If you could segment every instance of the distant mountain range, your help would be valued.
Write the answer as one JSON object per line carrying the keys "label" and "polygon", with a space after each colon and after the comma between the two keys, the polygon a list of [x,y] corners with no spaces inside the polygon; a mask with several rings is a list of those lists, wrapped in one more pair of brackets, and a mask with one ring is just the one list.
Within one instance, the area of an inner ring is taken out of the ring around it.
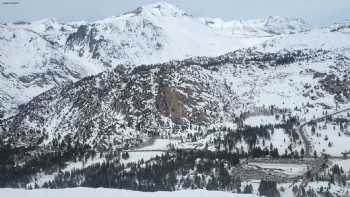
{"label": "distant mountain range", "polygon": [[224,21],[219,18],[199,18],[203,23],[214,29],[220,31],[218,32],[223,32],[229,35],[233,35],[252,36],[256,37],[261,36],[261,37],[268,36],[272,36],[284,34],[291,34],[304,32],[308,31],[312,29],[311,25],[306,23],[303,19],[299,18],[293,19],[286,18],[273,16],[271,16],[265,19],[250,20],[244,21],[240,20],[228,21]]}

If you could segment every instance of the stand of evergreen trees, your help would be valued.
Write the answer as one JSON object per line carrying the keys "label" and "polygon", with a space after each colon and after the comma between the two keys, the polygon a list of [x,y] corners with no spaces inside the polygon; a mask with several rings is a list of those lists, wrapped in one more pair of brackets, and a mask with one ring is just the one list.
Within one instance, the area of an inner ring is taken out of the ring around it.
{"label": "stand of evergreen trees", "polygon": [[20,147],[20,148],[9,146],[11,145],[8,144],[0,146],[0,188],[11,187],[15,188],[19,187],[23,188],[28,183],[32,180],[33,176],[41,172],[47,172],[45,173],[55,172],[65,167],[66,162],[75,160],[78,158],[88,157],[91,155],[95,155],[95,152],[90,150],[90,147],[85,145],[77,145],[73,148],[70,146],[62,147],[62,149],[58,151],[47,151],[47,150],[40,152],[32,150],[36,149],[32,147]]}
{"label": "stand of evergreen trees", "polygon": [[126,166],[118,161],[100,163],[86,168],[58,174],[54,181],[46,183],[43,187],[50,188],[55,188],[76,187],[80,186],[85,187],[103,187],[124,189],[144,191],[172,191],[178,188],[190,188],[195,189],[200,188],[212,190],[239,190],[241,180],[230,173],[232,167],[239,164],[239,155],[225,152],[198,151],[176,150],[177,151],[159,156],[147,162],[141,161],[137,163],[130,163]]}
{"label": "stand of evergreen trees", "polygon": [[[292,146],[288,146],[288,153],[286,149],[283,154],[279,153],[278,148],[274,147],[273,144],[265,144],[265,141],[270,140],[271,136],[275,129],[283,129],[295,142],[300,139],[299,135],[293,128],[299,124],[299,120],[295,117],[289,117],[288,119],[284,117],[284,122],[279,124],[273,125],[272,124],[266,125],[262,125],[254,127],[249,126],[245,126],[234,130],[234,129],[223,127],[219,130],[225,133],[223,137],[219,136],[214,139],[213,142],[214,147],[218,150],[223,150],[226,152],[239,152],[241,157],[251,157],[255,158],[266,157],[268,156],[274,158],[289,158],[298,159],[303,157],[306,151],[302,148],[300,152],[292,150]],[[244,151],[242,146],[240,149],[236,147],[236,144],[244,142],[248,145],[248,151]],[[217,131],[215,129],[211,129],[208,133],[214,133]]]}
{"label": "stand of evergreen trees", "polygon": [[[222,137],[214,139],[213,143],[217,150],[212,152],[208,150],[174,150],[160,157],[156,157],[151,160],[146,162],[142,161],[135,163],[130,163],[126,166],[120,162],[120,155],[118,151],[109,154],[101,153],[102,157],[106,158],[106,162],[96,164],[83,169],[74,170],[69,172],[61,172],[67,162],[72,161],[83,161],[98,154],[90,147],[71,140],[61,141],[55,140],[55,150],[46,150],[38,151],[37,147],[18,148],[7,145],[0,141],[0,187],[24,187],[34,179],[32,178],[39,173],[47,173],[60,172],[53,181],[45,183],[44,187],[49,188],[55,188],[76,187],[80,186],[89,187],[105,187],[136,190],[146,191],[173,190],[180,188],[190,188],[195,189],[200,188],[212,190],[227,190],[240,192],[240,178],[231,172],[235,165],[239,164],[240,157],[251,157],[255,158],[268,156],[274,158],[286,157],[289,158],[298,158],[304,154],[292,152],[280,155],[277,148],[272,145],[265,145],[265,140],[269,140],[271,134],[275,128],[281,128],[293,135],[293,126],[298,125],[298,119],[291,117],[282,124],[253,127],[246,126],[235,130],[223,127],[219,129],[226,134]],[[236,148],[236,143],[245,142],[249,145],[249,150],[245,152]],[[129,158],[128,152],[121,153],[121,156],[124,160]],[[207,132],[217,133],[215,128]],[[262,139],[264,147],[258,146]],[[250,188],[247,187],[245,192],[249,192]]]}

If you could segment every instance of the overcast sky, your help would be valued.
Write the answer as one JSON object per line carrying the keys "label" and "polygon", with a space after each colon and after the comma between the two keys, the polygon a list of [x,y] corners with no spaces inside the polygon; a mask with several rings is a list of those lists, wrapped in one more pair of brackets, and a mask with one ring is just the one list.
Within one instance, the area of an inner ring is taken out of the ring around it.
{"label": "overcast sky", "polygon": [[[260,18],[270,16],[301,17],[308,22],[317,25],[323,25],[330,24],[334,22],[339,22],[345,19],[350,19],[350,0],[165,0],[175,5],[195,16],[214,17],[220,17],[227,20],[232,19],[249,19]],[[23,20],[28,21],[37,20],[45,18],[55,18],[60,21],[85,20],[91,21],[114,15],[119,15],[140,6],[159,1],[159,0],[0,0],[2,2],[0,6],[0,22],[6,22]],[[16,5],[3,4],[5,2],[13,2],[15,1],[20,3]]]}

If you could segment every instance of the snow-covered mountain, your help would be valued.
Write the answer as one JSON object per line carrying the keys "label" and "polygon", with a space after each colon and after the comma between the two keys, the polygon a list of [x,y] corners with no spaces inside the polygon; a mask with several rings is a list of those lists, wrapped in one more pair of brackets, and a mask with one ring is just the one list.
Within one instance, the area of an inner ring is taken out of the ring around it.
{"label": "snow-covered mountain", "polygon": [[261,41],[261,39],[244,39],[225,35],[215,31],[203,24],[197,19],[174,6],[164,2],[160,2],[142,7],[125,14],[93,22],[79,22],[61,23],[53,19],[47,19],[30,23],[22,22],[4,24],[0,26],[0,79],[1,83],[0,94],[0,110],[8,115],[15,112],[18,105],[27,102],[34,96],[42,92],[65,82],[75,81],[91,74],[96,74],[119,64],[137,65],[142,64],[149,64],[177,59],[182,59],[195,56],[216,56],[239,48],[251,46]]}
{"label": "snow-covered mountain", "polygon": [[80,26],[77,32],[68,37],[65,50],[70,50],[75,52],[80,56],[89,57],[98,60],[104,64],[110,66],[122,63],[133,64],[147,64],[167,61],[173,59],[183,59],[187,57],[198,56],[215,56],[243,47],[252,46],[247,41],[228,36],[222,35],[201,24],[198,20],[190,16],[183,11],[169,4],[163,2],[142,7],[118,17],[113,17]]}
{"label": "snow-covered mountain", "polygon": [[271,36],[285,34],[291,34],[309,31],[312,29],[312,26],[306,23],[303,19],[299,18],[287,18],[281,17],[271,16],[264,19],[251,20],[243,21],[241,20],[225,21],[219,18],[200,18],[201,22],[216,30],[220,32],[226,33],[228,35],[254,36],[260,36],[262,37],[267,36]]}
{"label": "snow-covered mountain", "polygon": [[[346,35],[333,31],[320,33],[321,37],[309,33],[312,28],[301,19],[290,19],[278,17],[270,17],[266,19],[258,20],[225,22],[220,19],[212,19],[196,18],[175,6],[164,2],[144,6],[119,16],[115,16],[92,22],[81,21],[77,22],[62,23],[54,19],[45,19],[41,21],[9,23],[0,25],[0,109],[0,113],[7,117],[15,113],[19,105],[27,102],[35,96],[53,87],[58,86],[66,82],[74,82],[86,76],[93,75],[112,68],[119,64],[130,65],[151,64],[198,56],[217,56],[237,49],[258,46],[264,50],[266,45],[272,45],[280,39],[291,39],[304,40],[301,44],[310,43],[309,38],[304,35],[309,35],[315,43],[321,43],[324,35],[329,35],[331,41],[342,40]],[[346,42],[339,41],[343,46]],[[310,32],[322,31],[317,29]],[[308,48],[320,48],[318,47],[304,47]],[[289,41],[283,41],[283,45]]]}

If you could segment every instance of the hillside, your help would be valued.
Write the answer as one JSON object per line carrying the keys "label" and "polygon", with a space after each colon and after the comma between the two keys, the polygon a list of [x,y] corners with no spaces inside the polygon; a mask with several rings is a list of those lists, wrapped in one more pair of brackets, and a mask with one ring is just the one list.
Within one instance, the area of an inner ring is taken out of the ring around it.
{"label": "hillside", "polygon": [[[70,139],[103,150],[110,148],[123,148],[140,143],[147,134],[153,134],[169,135],[173,137],[193,132],[190,127],[201,127],[206,130],[213,125],[224,125],[228,123],[234,125],[251,116],[282,114],[292,117],[296,115],[299,121],[311,119],[325,112],[347,107],[350,96],[347,78],[343,73],[350,73],[347,66],[349,59],[343,55],[332,52],[319,50],[307,50],[285,51],[274,53],[264,53],[248,50],[240,50],[215,58],[197,58],[180,61],[173,61],[161,64],[139,66],[134,68],[120,66],[113,70],[89,77],[72,84],[54,88],[36,97],[27,104],[21,106],[18,114],[4,121],[5,129],[3,133],[4,140],[18,147],[23,146],[48,146],[52,148],[55,141],[61,142]],[[338,81],[336,88],[332,87],[333,81]],[[280,140],[272,140],[272,144],[279,144]],[[280,154],[285,152],[281,146]],[[284,136],[285,140],[290,137]]]}

